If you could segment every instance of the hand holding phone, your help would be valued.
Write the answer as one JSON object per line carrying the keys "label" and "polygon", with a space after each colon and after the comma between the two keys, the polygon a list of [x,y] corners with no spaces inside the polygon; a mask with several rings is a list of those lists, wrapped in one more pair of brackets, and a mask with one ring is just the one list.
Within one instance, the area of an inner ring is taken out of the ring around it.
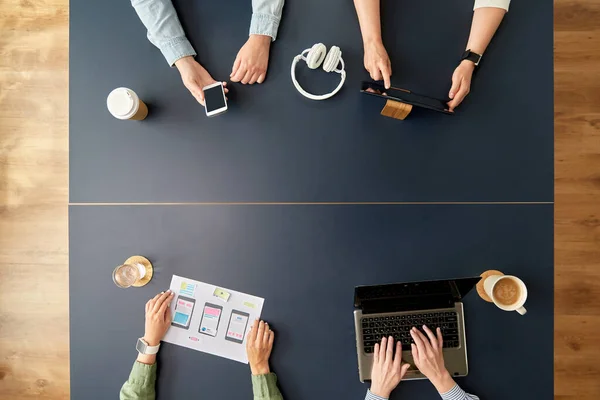
{"label": "hand holding phone", "polygon": [[205,109],[207,116],[212,116],[220,114],[227,111],[227,101],[225,95],[224,87],[222,82],[216,82],[203,88]]}

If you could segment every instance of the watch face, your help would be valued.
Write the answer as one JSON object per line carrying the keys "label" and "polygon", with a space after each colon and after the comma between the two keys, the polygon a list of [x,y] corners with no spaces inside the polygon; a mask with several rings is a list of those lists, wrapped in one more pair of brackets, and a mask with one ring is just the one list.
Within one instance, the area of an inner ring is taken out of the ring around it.
{"label": "watch face", "polygon": [[146,354],[147,345],[143,340],[139,339],[138,340],[136,344],[136,349],[139,353],[144,354]]}

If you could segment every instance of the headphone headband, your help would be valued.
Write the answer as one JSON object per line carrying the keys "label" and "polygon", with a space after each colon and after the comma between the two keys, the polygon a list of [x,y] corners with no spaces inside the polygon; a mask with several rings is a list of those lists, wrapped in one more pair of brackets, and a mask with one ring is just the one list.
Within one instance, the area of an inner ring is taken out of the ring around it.
{"label": "headphone headband", "polygon": [[[325,56],[326,48],[322,43],[317,43],[311,49],[306,49],[294,58],[291,67],[291,73],[292,81],[297,90],[304,96],[313,100],[325,100],[335,95],[342,87],[346,79],[345,64],[341,56],[341,50],[336,46],[332,47]],[[295,72],[297,63],[303,59],[311,69],[317,69],[323,62],[323,69],[327,72],[334,72],[339,73],[341,77],[340,82],[336,88],[332,92],[321,95],[317,95],[309,93],[303,89],[297,81]],[[341,62],[341,69],[336,68]],[[303,54],[308,52],[306,58]]]}

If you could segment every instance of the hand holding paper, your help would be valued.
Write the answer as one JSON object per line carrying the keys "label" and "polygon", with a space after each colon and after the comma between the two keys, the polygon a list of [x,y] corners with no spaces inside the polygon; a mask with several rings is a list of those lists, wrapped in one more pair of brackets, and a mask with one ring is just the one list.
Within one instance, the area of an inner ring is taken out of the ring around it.
{"label": "hand holding paper", "polygon": [[253,324],[247,338],[246,348],[251,371],[253,375],[262,375],[270,373],[269,360],[273,345],[274,339],[274,333],[270,328],[268,324],[257,319]]}

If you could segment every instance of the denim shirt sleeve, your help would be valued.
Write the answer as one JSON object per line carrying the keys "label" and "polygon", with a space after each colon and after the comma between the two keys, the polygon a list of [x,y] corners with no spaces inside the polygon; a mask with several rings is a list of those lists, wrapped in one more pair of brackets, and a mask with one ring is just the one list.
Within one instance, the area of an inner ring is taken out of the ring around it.
{"label": "denim shirt sleeve", "polygon": [[278,29],[282,14],[284,4],[284,0],[252,0],[252,8],[253,12],[251,21],[249,35],[256,34],[270,36],[274,42],[276,38]]}
{"label": "denim shirt sleeve", "polygon": [[147,30],[147,36],[151,43],[158,47],[171,67],[179,59],[186,56],[195,56],[196,52],[186,37],[183,29],[171,0],[131,0],[132,5]]}

